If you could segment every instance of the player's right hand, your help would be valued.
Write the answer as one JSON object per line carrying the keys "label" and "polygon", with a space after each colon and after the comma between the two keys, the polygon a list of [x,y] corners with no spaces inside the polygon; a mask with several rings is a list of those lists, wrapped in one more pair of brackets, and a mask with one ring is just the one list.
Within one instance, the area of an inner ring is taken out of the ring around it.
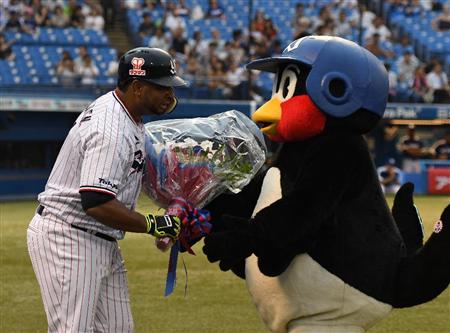
{"label": "player's right hand", "polygon": [[165,237],[169,237],[173,239],[177,238],[180,232],[181,227],[181,223],[179,218],[175,216],[169,215],[157,216],[150,214],[146,216],[147,226],[147,233],[152,235],[158,238]]}

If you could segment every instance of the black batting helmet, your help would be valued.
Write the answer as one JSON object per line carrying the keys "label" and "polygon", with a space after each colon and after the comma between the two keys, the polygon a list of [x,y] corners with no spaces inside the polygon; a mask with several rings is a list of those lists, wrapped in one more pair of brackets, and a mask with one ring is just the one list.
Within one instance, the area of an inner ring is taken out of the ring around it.
{"label": "black batting helmet", "polygon": [[175,87],[186,86],[188,83],[178,76],[176,74],[175,61],[169,53],[159,48],[139,47],[128,51],[119,59],[118,76],[118,83],[119,85],[131,79],[137,79],[147,81],[161,86],[170,87]]}

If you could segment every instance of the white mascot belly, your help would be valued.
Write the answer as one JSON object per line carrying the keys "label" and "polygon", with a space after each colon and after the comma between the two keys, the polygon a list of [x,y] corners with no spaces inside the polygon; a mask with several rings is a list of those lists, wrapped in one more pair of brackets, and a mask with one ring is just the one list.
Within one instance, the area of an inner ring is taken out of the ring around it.
{"label": "white mascot belly", "polygon": [[[302,254],[296,256],[285,271],[277,277],[267,277],[260,272],[257,265],[257,257],[253,255],[246,259],[246,266],[245,270],[247,287],[261,317],[268,328],[274,333],[357,333],[364,332],[380,320],[389,314],[391,306],[366,295],[342,281],[341,279],[324,269],[307,254]],[[270,168],[265,177],[259,198],[253,213],[253,217],[260,210],[281,198],[280,172],[278,168]]]}

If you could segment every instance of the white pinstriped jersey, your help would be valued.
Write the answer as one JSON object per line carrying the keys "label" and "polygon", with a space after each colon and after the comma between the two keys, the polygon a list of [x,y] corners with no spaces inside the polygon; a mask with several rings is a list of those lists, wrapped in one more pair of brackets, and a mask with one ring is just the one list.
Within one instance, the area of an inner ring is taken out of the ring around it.
{"label": "white pinstriped jersey", "polygon": [[133,210],[141,188],[142,170],[144,163],[144,127],[142,123],[136,123],[118,97],[115,92],[111,91],[97,99],[82,112],[71,129],[60,151],[44,191],[39,195],[38,200],[45,208],[44,212],[45,216],[60,221],[84,227],[88,229],[101,232],[121,240],[124,236],[124,232],[109,227],[97,221],[85,213],[82,207],[80,192],[85,191],[93,191],[114,196],[128,208]]}

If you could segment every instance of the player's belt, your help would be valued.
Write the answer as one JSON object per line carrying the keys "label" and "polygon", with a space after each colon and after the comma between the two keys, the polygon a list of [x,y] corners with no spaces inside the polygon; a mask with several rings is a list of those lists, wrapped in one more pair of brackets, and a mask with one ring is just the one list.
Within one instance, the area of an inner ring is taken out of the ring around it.
{"label": "player's belt", "polygon": [[[114,242],[117,240],[116,239],[108,235],[95,231],[87,229],[83,227],[78,226],[71,224],[70,225],[71,227],[88,233],[103,239],[109,241]],[[42,215],[43,212],[45,208],[43,205],[39,205],[36,211],[38,213],[36,214]]]}

